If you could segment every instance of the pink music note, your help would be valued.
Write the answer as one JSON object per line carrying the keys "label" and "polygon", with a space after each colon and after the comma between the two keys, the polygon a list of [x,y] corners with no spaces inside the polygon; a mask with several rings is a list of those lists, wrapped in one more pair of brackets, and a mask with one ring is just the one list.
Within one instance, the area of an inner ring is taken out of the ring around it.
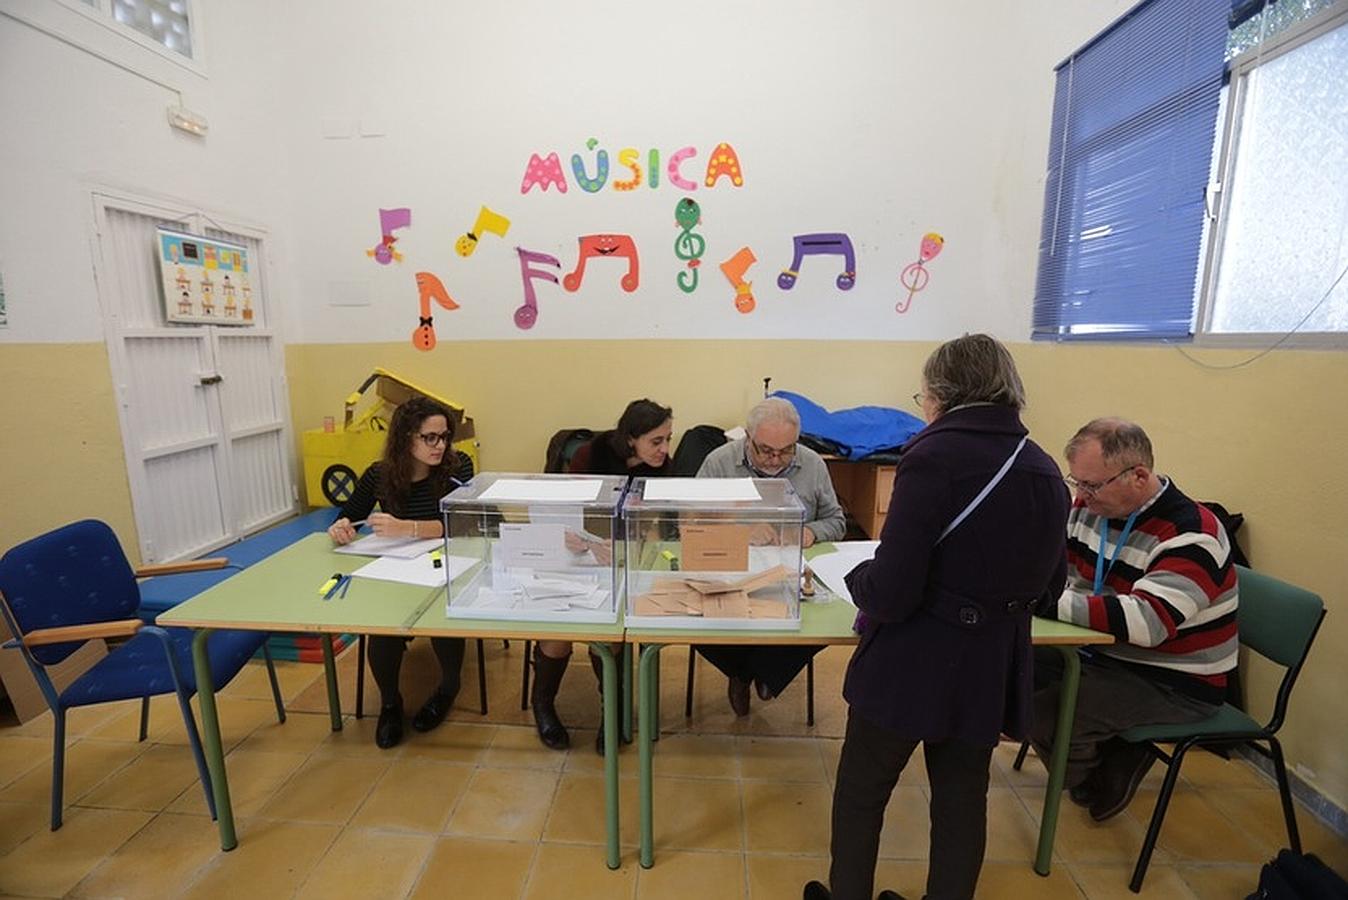
{"label": "pink music note", "polygon": [[379,245],[366,251],[367,255],[373,258],[382,265],[387,265],[396,260],[401,262],[404,256],[393,248],[397,240],[392,232],[411,226],[410,208],[381,209],[379,211],[381,238]]}
{"label": "pink music note", "polygon": [[628,259],[628,270],[620,282],[622,289],[630,293],[637,288],[639,281],[639,264],[636,246],[632,236],[623,234],[599,234],[579,236],[580,252],[575,270],[565,276],[562,283],[565,290],[572,293],[579,289],[585,272],[587,261],[593,257],[613,257]]}
{"label": "pink music note", "polygon": [[538,318],[537,300],[533,280],[539,278],[558,284],[558,275],[543,269],[535,268],[533,264],[539,264],[560,269],[560,261],[551,255],[516,247],[516,251],[519,256],[521,274],[524,292],[524,303],[514,311],[514,321],[518,328],[527,330],[533,327]]}
{"label": "pink music note", "polygon": [[926,287],[929,280],[929,274],[924,265],[940,253],[944,244],[944,239],[940,234],[932,232],[924,235],[920,244],[919,259],[902,270],[900,277],[901,284],[908,289],[907,297],[897,303],[895,309],[897,313],[905,313],[909,308],[914,295]]}

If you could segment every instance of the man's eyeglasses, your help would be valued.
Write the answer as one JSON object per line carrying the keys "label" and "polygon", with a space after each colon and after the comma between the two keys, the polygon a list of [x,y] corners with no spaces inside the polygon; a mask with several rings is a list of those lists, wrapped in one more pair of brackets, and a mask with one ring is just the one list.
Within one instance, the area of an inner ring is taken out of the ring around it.
{"label": "man's eyeglasses", "polygon": [[926,396],[923,392],[917,392],[912,395],[912,400],[915,406],[922,408],[924,400]]}
{"label": "man's eyeglasses", "polygon": [[1096,495],[1105,487],[1119,478],[1136,468],[1136,466],[1130,466],[1107,479],[1098,482],[1090,481],[1079,481],[1070,475],[1064,476],[1064,481],[1073,489],[1087,494]]}
{"label": "man's eyeglasses", "polygon": [[796,452],[796,446],[794,442],[787,447],[781,448],[774,448],[765,446],[760,444],[751,438],[749,438],[749,442],[756,455],[765,459],[775,459],[784,461],[793,458]]}
{"label": "man's eyeglasses", "polygon": [[451,432],[434,432],[430,433],[420,433],[416,436],[427,446],[433,448],[448,444],[452,436]]}

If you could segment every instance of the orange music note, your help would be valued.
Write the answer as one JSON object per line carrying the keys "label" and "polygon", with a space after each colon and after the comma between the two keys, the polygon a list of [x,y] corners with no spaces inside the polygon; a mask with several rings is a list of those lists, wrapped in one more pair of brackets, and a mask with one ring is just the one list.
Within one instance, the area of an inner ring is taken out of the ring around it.
{"label": "orange music note", "polygon": [[471,255],[476,248],[480,236],[485,233],[491,233],[504,238],[511,224],[510,220],[485,206],[482,206],[472,229],[456,241],[455,248],[458,255],[465,258]]}
{"label": "orange music note", "polygon": [[428,351],[436,347],[436,338],[430,304],[432,300],[447,310],[459,309],[459,306],[448,293],[440,279],[431,272],[418,272],[415,276],[419,294],[420,315],[419,326],[413,331],[411,340],[414,347],[422,351]]}
{"label": "orange music note", "polygon": [[747,314],[754,310],[756,303],[751,291],[752,285],[743,279],[749,267],[758,262],[750,247],[743,247],[727,260],[720,264],[720,269],[736,290],[735,307],[740,313]]}

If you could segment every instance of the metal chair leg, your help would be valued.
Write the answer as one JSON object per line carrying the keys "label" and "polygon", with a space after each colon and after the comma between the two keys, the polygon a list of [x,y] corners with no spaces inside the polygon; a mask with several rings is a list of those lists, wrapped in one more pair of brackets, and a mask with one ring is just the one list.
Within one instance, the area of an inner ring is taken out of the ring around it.
{"label": "metal chair leg", "polygon": [[358,636],[358,668],[356,680],[355,699],[355,718],[359,721],[363,716],[363,706],[366,650],[366,635],[362,634]]}
{"label": "metal chair leg", "polygon": [[1020,771],[1027,754],[1030,747],[1029,741],[1023,741],[1019,749],[1017,755],[1013,763],[1013,770]]}
{"label": "metal chair leg", "polygon": [[1166,775],[1159,793],[1137,862],[1130,881],[1130,890],[1135,893],[1139,893],[1153,852],[1159,836],[1165,814],[1178,778],[1181,763],[1185,754],[1193,745],[1193,741],[1182,741],[1176,745],[1168,762]]}
{"label": "metal chair leg", "polygon": [[1299,830],[1296,823],[1294,805],[1284,758],[1280,742],[1274,737],[1269,737],[1270,750],[1272,755],[1291,849],[1299,855],[1302,851]]}
{"label": "metal chair leg", "polygon": [[521,711],[529,709],[529,692],[530,670],[532,647],[532,641],[525,639],[522,669]]}
{"label": "metal chair leg", "polygon": [[277,713],[278,722],[282,723],[286,722],[286,713],[280,689],[268,643],[264,641],[262,645],[262,649],[267,669],[270,684]]}
{"label": "metal chair leg", "polygon": [[150,705],[150,696],[142,697],[138,738],[138,742],[143,742],[147,739]]}
{"label": "metal chair leg", "polygon": [[52,711],[54,715],[54,735],[51,794],[51,831],[58,830],[62,824],[63,784],[64,771],[65,729],[66,722],[64,709],[56,708]]}
{"label": "metal chair leg", "polygon": [[689,648],[687,678],[686,684],[685,715],[686,718],[691,718],[692,712],[694,693],[694,682],[696,663],[696,651],[694,647],[690,645]]}
{"label": "metal chair leg", "polygon": [[815,675],[813,658],[811,658],[807,664],[807,727],[813,727],[815,723],[814,705],[815,687]]}
{"label": "metal chair leg", "polygon": [[488,713],[488,705],[486,679],[485,654],[484,641],[480,637],[476,642],[477,646],[478,678],[479,682],[479,694],[481,714],[485,717]]}

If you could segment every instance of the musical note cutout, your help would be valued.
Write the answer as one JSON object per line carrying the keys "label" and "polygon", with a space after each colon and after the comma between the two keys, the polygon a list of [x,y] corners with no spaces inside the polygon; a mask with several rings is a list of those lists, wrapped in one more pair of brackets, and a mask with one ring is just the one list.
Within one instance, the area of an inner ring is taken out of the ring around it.
{"label": "musical note cutout", "polygon": [[430,304],[432,300],[449,311],[460,307],[449,294],[440,279],[431,272],[417,272],[415,278],[419,294],[420,319],[418,327],[413,331],[411,340],[414,347],[422,351],[431,351],[436,345],[436,338]]}
{"label": "musical note cutout", "polygon": [[511,224],[510,220],[485,206],[482,206],[473,226],[469,232],[457,239],[455,246],[456,252],[462,257],[468,257],[474,252],[481,235],[487,232],[504,238]]}
{"label": "musical note cutout", "polygon": [[381,241],[376,247],[366,250],[367,255],[373,258],[382,265],[387,265],[395,261],[401,262],[404,256],[393,247],[397,240],[393,232],[400,229],[410,227],[411,221],[410,208],[381,209],[379,211]]}
{"label": "musical note cutout", "polygon": [[849,290],[854,286],[856,275],[855,255],[852,243],[845,233],[814,233],[793,236],[793,259],[789,268],[782,271],[777,280],[780,290],[791,290],[795,285],[804,255],[842,255],[844,259],[844,270],[836,278],[836,285],[839,290]]}
{"label": "musical note cutout", "polygon": [[918,260],[904,268],[900,276],[900,283],[909,290],[907,297],[896,304],[895,311],[901,314],[907,311],[915,294],[925,288],[929,280],[929,274],[924,265],[940,253],[944,244],[944,239],[940,234],[932,232],[924,235],[921,241]]}
{"label": "musical note cutout", "polygon": [[747,314],[753,311],[756,305],[751,288],[751,283],[743,280],[748,268],[757,262],[756,257],[748,246],[742,248],[728,259],[720,264],[721,271],[736,290],[735,307],[741,314]]}
{"label": "musical note cutout", "polygon": [[623,290],[630,293],[636,289],[639,283],[639,264],[636,246],[632,236],[624,234],[597,234],[579,236],[580,254],[575,270],[565,276],[562,282],[564,289],[569,292],[576,292],[581,284],[588,260],[594,257],[606,258],[611,257],[628,259],[628,272],[621,278],[620,283]]}
{"label": "musical note cutout", "polygon": [[524,292],[524,303],[514,311],[514,322],[518,328],[528,330],[536,323],[538,314],[537,301],[533,280],[539,278],[558,284],[558,276],[551,272],[534,267],[534,263],[560,269],[561,263],[557,258],[547,254],[516,247],[516,251],[519,256],[521,274]]}
{"label": "musical note cutout", "polygon": [[700,206],[690,198],[685,198],[677,202],[675,213],[676,225],[681,231],[674,244],[674,251],[677,258],[686,262],[687,270],[679,273],[676,280],[679,287],[684,293],[691,293],[696,290],[698,283],[698,268],[705,250],[705,238],[693,232],[693,228],[701,223]]}

